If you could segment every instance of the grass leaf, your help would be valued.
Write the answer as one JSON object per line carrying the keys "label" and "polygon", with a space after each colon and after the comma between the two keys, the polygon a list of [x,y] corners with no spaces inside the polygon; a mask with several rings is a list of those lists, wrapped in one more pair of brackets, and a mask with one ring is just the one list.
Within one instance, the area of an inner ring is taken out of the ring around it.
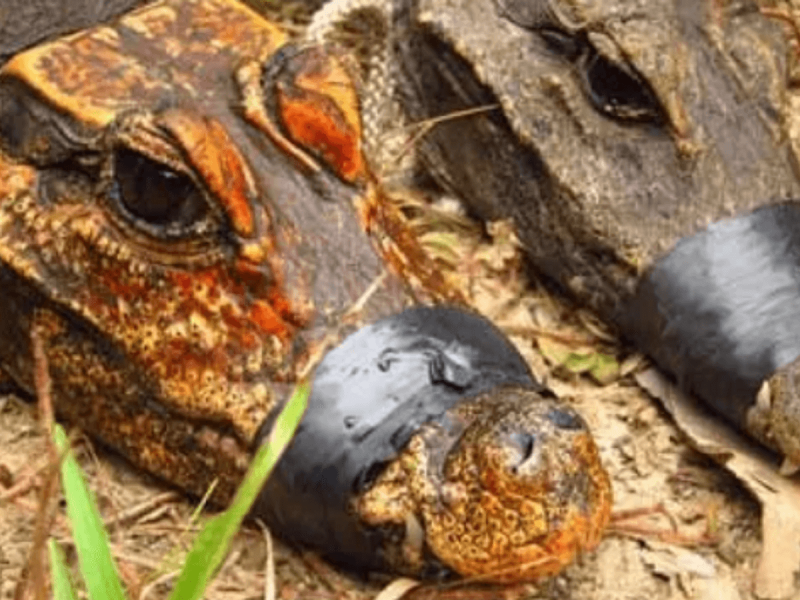
{"label": "grass leaf", "polygon": [[53,432],[54,443],[59,453],[64,456],[61,468],[62,484],[67,504],[67,513],[70,520],[81,571],[89,597],[93,600],[125,600],[125,595],[111,554],[107,536],[98,509],[82,475],[80,468],[71,451],[67,437],[62,427],[54,423]]}
{"label": "grass leaf", "polygon": [[258,450],[243,481],[240,486],[230,507],[224,512],[209,521],[197,537],[188,555],[182,572],[170,596],[170,600],[200,600],[226,555],[232,538],[236,533],[282,453],[290,441],[306,409],[310,387],[307,382],[298,385],[293,395],[278,417],[268,439]]}
{"label": "grass leaf", "polygon": [[76,594],[71,581],[69,571],[65,562],[62,551],[57,542],[51,538],[48,543],[49,556],[50,560],[53,592],[53,596],[54,600],[77,600]]}

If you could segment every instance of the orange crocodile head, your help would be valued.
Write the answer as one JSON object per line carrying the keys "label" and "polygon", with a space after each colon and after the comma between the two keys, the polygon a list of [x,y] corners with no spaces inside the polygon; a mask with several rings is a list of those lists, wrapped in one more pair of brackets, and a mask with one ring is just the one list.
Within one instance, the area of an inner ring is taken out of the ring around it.
{"label": "orange crocodile head", "polygon": [[[249,463],[251,451],[298,375],[328,343],[344,336],[340,326],[394,312],[403,304],[400,279],[437,299],[457,299],[411,233],[372,183],[362,158],[356,93],[342,61],[319,50],[292,48],[283,33],[235,0],[160,0],[109,25],[88,30],[18,54],[0,73],[0,367],[33,393],[32,328],[43,343],[53,383],[55,410],[145,469],[199,496],[217,479],[212,500],[227,503]],[[389,337],[358,346],[366,355],[337,347],[346,367],[334,370],[331,388],[352,401],[370,378],[409,390],[447,389],[443,397],[464,403],[445,416],[464,437],[427,427],[407,443],[392,433],[387,456],[368,456],[387,473],[363,496],[360,508],[347,497],[342,509],[359,527],[386,530],[388,565],[397,571],[423,575],[429,549],[455,573],[507,581],[554,573],[580,550],[594,547],[608,518],[611,490],[585,426],[564,416],[534,388],[469,396],[456,374],[469,371],[485,351],[487,364],[510,353],[496,368],[517,384],[533,386],[527,367],[504,338],[479,319],[447,310],[410,324],[408,332],[388,323]],[[451,314],[454,330],[482,341],[471,346],[450,335],[443,344],[458,359],[444,367],[436,347],[416,344],[442,325],[443,313]],[[338,532],[336,511],[327,500],[321,510],[301,515],[304,521],[329,518]],[[415,467],[444,455],[445,439],[455,449],[434,473]],[[370,422],[392,412],[372,409],[381,396],[368,395],[364,407]],[[492,550],[486,553],[487,535],[472,535],[470,527],[490,527]],[[382,344],[409,339],[410,347],[389,347],[389,362]],[[450,520],[463,518],[467,530],[450,531]],[[416,543],[420,526],[426,526],[428,547]],[[290,486],[288,503],[298,506],[297,488]],[[401,278],[384,277],[384,260]],[[327,421],[319,403],[308,414]],[[409,406],[428,408],[412,393]],[[397,486],[392,477],[399,473],[410,486]],[[436,402],[424,419],[438,418]],[[347,430],[352,416],[335,421]]]}
{"label": "orange crocodile head", "polygon": [[225,501],[246,465],[256,431],[324,331],[380,276],[383,266],[363,231],[352,197],[367,194],[355,92],[340,61],[316,51],[294,51],[280,30],[234,0],[164,0],[126,16],[112,26],[97,27],[33,49],[14,58],[0,72],[0,309],[5,317],[0,327],[0,363],[24,388],[33,389],[28,330],[35,324],[44,339],[53,377],[58,412],[121,451],[138,464],[200,495],[221,474],[215,498]]}

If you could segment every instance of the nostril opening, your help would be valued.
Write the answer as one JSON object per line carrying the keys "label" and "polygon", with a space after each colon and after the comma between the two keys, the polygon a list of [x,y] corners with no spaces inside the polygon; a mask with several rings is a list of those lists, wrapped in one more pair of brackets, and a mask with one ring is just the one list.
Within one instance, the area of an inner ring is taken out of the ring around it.
{"label": "nostril opening", "polygon": [[546,418],[559,428],[566,430],[579,430],[584,429],[584,424],[580,417],[575,413],[570,411],[559,409],[552,409],[547,413]]}
{"label": "nostril opening", "polygon": [[532,457],[535,445],[535,438],[532,434],[521,432],[510,434],[511,441],[518,447],[520,454],[520,459],[517,466],[519,466]]}

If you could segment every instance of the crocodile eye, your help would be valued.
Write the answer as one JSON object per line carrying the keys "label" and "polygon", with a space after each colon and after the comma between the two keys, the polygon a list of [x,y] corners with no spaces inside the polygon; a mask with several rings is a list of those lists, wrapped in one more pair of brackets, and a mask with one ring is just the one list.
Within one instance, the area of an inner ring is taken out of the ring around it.
{"label": "crocodile eye", "polygon": [[212,223],[210,206],[205,194],[191,178],[130,149],[118,148],[114,157],[114,181],[110,195],[126,217],[136,226],[157,237],[180,237],[205,232]]}
{"label": "crocodile eye", "polygon": [[538,33],[549,49],[572,63],[579,73],[584,92],[596,110],[606,116],[620,121],[643,122],[658,124],[665,121],[663,110],[654,92],[645,79],[622,59],[618,61],[599,51],[595,43],[600,42],[606,37],[590,29],[587,23],[571,10],[568,3],[551,0],[494,0],[498,14],[518,26]]}
{"label": "crocodile eye", "polygon": [[597,110],[609,117],[623,121],[648,122],[657,123],[663,121],[663,113],[655,95],[645,80],[624,66],[613,62],[600,54],[593,48],[589,47],[579,65],[586,95]]}

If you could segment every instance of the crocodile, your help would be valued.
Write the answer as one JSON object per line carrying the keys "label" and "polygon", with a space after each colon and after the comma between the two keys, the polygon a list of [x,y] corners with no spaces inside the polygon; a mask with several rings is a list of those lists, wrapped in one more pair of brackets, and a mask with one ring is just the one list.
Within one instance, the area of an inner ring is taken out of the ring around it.
{"label": "crocodile", "polygon": [[529,579],[553,573],[598,542],[611,510],[610,484],[584,421],[534,380],[522,358],[495,327],[467,309],[434,308],[405,311],[407,290],[432,302],[460,303],[376,182],[363,158],[358,101],[346,58],[319,48],[293,45],[283,30],[235,0],[159,0],[112,21],[37,45],[12,57],[0,71],[0,338],[0,366],[25,392],[34,394],[33,334],[41,342],[50,370],[55,413],[139,466],[199,497],[211,489],[212,502],[227,504],[295,382],[331,347],[317,372],[301,430],[253,510],[277,531],[351,568],[434,577],[452,574],[498,581]]}
{"label": "crocodile", "polygon": [[[423,128],[415,138],[414,180],[460,200],[470,214],[483,221],[512,217],[533,271],[579,305],[589,307],[717,413],[783,455],[789,472],[800,465],[800,330],[798,326],[798,184],[797,161],[787,131],[787,75],[793,56],[784,23],[754,1],[619,0],[334,0],[317,13],[310,28],[312,39],[351,48],[361,54],[369,111],[363,128],[377,136],[367,147],[381,150],[382,138],[397,121]],[[387,159],[378,151],[369,157],[379,168]]]}
{"label": "crocodile", "polygon": [[0,64],[4,63],[15,54],[40,42],[109,20],[130,10],[141,4],[143,0],[108,0],[99,2],[92,0],[79,0],[69,3],[63,3],[58,0],[6,0],[0,8]]}

